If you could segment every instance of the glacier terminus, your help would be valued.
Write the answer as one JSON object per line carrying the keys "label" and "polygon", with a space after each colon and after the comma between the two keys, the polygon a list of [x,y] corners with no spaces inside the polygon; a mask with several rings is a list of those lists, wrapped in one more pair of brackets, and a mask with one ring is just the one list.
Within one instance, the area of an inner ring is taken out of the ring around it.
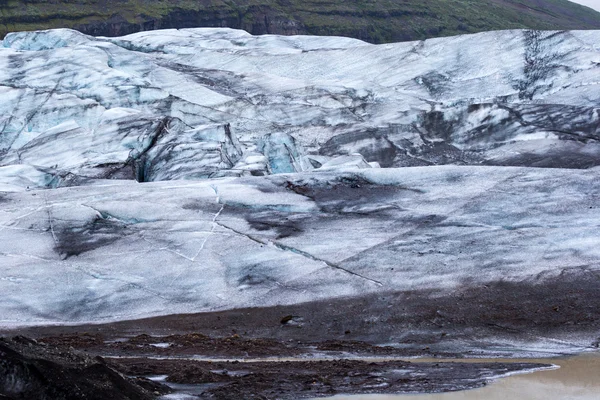
{"label": "glacier terminus", "polygon": [[93,37],[65,29],[7,34],[0,46],[0,328],[6,330],[137,321],[169,335],[156,321],[173,321],[176,315],[199,315],[194,329],[207,333],[227,318],[239,325],[235,333],[286,340],[349,339],[400,348],[478,355],[571,354],[598,348],[600,333],[600,31],[499,31],[413,42],[375,45],[344,37],[253,35],[226,27],[143,32],[116,38]]}

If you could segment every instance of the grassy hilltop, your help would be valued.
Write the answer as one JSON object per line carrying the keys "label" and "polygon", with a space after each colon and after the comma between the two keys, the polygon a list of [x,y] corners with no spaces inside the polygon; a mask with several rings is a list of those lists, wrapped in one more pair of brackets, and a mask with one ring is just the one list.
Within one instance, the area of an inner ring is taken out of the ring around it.
{"label": "grassy hilltop", "polygon": [[339,35],[353,37],[376,43],[420,39],[491,30],[521,28],[544,29],[600,29],[600,14],[589,8],[564,0],[311,0],[169,0],[0,0],[0,38],[9,32],[64,27],[74,28],[93,35],[116,36],[149,29],[224,26],[244,29],[252,33]]}

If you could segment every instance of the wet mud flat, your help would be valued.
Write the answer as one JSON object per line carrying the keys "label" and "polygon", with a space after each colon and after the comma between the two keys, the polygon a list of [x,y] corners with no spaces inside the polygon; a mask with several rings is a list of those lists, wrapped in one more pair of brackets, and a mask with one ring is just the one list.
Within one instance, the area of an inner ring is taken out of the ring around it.
{"label": "wet mud flat", "polygon": [[[472,363],[450,363],[436,362],[416,363],[399,360],[322,359],[318,360],[303,359],[211,361],[180,357],[149,355],[132,358],[102,357],[62,344],[51,344],[45,340],[36,341],[21,336],[0,341],[0,399],[7,399],[120,399],[149,399],[172,395],[185,395],[190,398],[231,399],[292,399],[331,396],[340,393],[434,393],[469,389],[483,386],[491,379],[509,374],[547,368],[547,364],[529,362],[515,363],[490,362]],[[234,340],[232,347],[243,342]]]}
{"label": "wet mud flat", "polygon": [[548,367],[548,365],[536,363],[521,363],[517,364],[505,363],[414,363],[403,361],[382,361],[378,362],[342,359],[338,360],[298,361],[226,362],[160,360],[139,359],[120,359],[114,361],[119,363],[119,369],[130,375],[150,377],[164,377],[166,384],[202,384],[195,392],[199,398],[232,399],[257,398],[264,399],[294,399],[330,396],[340,393],[348,394],[359,393],[435,393],[477,388],[485,385],[490,379],[507,374]]}
{"label": "wet mud flat", "polygon": [[[542,370],[531,373],[514,375],[492,382],[484,387],[466,391],[437,393],[419,395],[417,400],[504,400],[508,399],[531,400],[597,400],[600,392],[600,381],[598,377],[600,373],[600,352],[591,352],[572,357],[529,360],[533,362],[550,362],[560,367],[550,370]],[[330,400],[414,400],[415,396],[398,394],[361,394],[359,395],[336,395],[326,399]]]}

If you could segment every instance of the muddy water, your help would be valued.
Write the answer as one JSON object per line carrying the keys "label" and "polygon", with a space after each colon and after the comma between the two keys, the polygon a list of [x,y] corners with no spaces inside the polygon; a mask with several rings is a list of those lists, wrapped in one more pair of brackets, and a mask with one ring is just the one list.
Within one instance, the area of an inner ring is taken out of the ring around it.
{"label": "muddy water", "polygon": [[[516,375],[498,380],[483,388],[466,391],[438,394],[410,395],[340,395],[329,398],[331,400],[508,400],[512,399],[527,400],[600,400],[600,353],[592,353],[564,359],[530,359],[526,361],[558,365],[560,368],[552,370],[541,371],[520,375]],[[495,360],[506,362],[510,360]]]}

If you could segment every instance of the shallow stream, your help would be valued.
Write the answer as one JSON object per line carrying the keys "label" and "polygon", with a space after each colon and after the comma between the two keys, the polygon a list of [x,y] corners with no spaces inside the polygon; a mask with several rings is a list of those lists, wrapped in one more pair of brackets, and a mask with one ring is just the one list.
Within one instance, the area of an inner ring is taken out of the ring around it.
{"label": "shallow stream", "polygon": [[[514,360],[557,365],[559,369],[539,371],[531,373],[521,374],[495,380],[485,387],[466,391],[436,394],[392,395],[338,395],[326,399],[333,400],[505,400],[509,399],[530,400],[600,400],[600,353],[591,353],[568,358]],[[486,361],[496,361],[509,362],[513,360],[499,359]]]}

